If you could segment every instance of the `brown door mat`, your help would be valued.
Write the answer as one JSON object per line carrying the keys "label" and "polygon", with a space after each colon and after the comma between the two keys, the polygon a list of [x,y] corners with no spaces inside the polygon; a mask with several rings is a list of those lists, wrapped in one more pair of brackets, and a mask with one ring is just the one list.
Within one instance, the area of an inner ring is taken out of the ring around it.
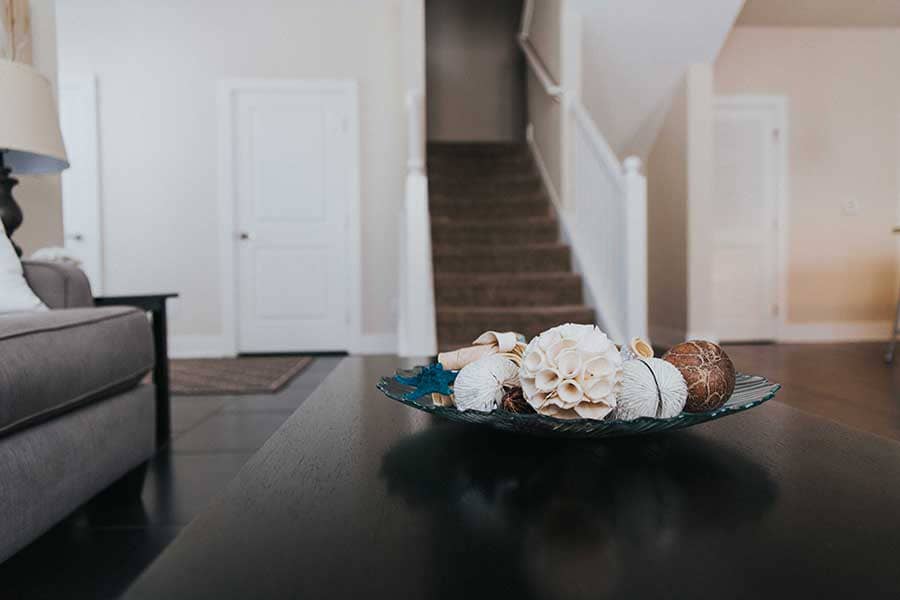
{"label": "brown door mat", "polygon": [[282,388],[315,359],[308,356],[274,356],[272,357],[246,357],[215,359],[174,359],[170,361],[170,390],[173,395],[264,394],[277,392]]}

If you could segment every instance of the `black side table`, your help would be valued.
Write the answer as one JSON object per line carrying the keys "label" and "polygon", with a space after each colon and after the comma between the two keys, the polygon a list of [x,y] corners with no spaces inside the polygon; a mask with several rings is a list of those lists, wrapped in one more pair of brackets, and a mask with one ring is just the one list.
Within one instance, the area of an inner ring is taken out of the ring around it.
{"label": "black side table", "polygon": [[170,434],[170,411],[169,369],[167,343],[166,299],[179,297],[177,293],[164,293],[141,295],[95,297],[95,306],[133,306],[141,309],[151,314],[155,357],[152,379],[156,389],[156,436],[157,446],[161,446],[168,441]]}

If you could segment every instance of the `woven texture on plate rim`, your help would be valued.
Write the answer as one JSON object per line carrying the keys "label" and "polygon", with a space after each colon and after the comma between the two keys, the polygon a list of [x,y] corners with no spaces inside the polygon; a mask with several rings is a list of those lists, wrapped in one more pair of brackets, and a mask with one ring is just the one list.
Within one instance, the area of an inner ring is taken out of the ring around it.
{"label": "woven texture on plate rim", "polygon": [[613,437],[658,432],[678,429],[717,419],[755,407],[773,398],[781,386],[770,382],[763,377],[738,373],[734,392],[729,400],[721,407],[712,411],[697,413],[682,413],[672,418],[660,419],[645,417],[630,421],[577,419],[565,420],[534,414],[517,414],[498,409],[492,412],[470,411],[461,412],[454,407],[443,407],[434,405],[431,400],[431,393],[452,394],[451,386],[457,372],[443,370],[440,365],[430,365],[397,372],[394,376],[382,378],[376,387],[386,395],[410,407],[454,421],[491,426],[500,430],[546,436],[593,438]]}

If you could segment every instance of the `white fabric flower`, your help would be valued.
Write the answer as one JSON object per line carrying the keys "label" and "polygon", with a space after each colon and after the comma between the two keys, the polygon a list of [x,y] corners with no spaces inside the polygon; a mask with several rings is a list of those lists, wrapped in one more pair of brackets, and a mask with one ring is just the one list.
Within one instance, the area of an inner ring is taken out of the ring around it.
{"label": "white fabric flower", "polygon": [[603,419],[616,408],[616,395],[622,388],[623,368],[622,359],[615,346],[603,332],[594,325],[564,324],[548,330],[531,340],[526,348],[519,374],[520,382],[527,401],[539,414],[566,419],[586,418]]}

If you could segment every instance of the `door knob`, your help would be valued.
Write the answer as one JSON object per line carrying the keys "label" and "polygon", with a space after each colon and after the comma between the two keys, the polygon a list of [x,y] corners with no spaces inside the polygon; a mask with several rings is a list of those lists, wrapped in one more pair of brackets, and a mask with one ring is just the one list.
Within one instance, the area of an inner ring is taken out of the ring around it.
{"label": "door knob", "polygon": [[65,236],[67,239],[80,242],[84,240],[84,236],[80,233],[75,233],[77,234],[69,234]]}
{"label": "door knob", "polygon": [[239,239],[243,241],[251,241],[255,239],[255,235],[251,233],[247,232],[240,232],[239,235]]}

